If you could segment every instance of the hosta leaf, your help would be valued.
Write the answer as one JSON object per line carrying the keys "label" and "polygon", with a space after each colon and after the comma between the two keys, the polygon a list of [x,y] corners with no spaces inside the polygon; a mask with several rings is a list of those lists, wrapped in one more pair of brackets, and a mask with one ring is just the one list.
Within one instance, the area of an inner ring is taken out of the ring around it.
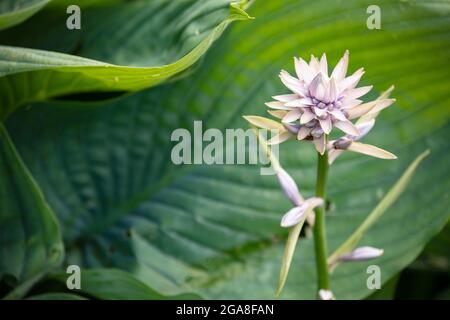
{"label": "hosta leaf", "polygon": [[[366,72],[361,85],[374,84],[374,90],[366,99],[374,98],[392,84],[396,86],[393,96],[398,102],[378,116],[376,128],[362,141],[393,151],[399,160],[385,161],[350,153],[343,155],[331,166],[329,184],[330,209],[327,224],[330,254],[351,235],[418,154],[427,149],[431,150],[402,195],[366,233],[359,243],[385,249],[385,255],[373,262],[343,264],[332,275],[332,289],[338,299],[362,298],[374,293],[366,287],[368,264],[380,265],[383,284],[413,261],[430,238],[440,230],[448,219],[450,174],[448,89],[450,83],[449,16],[403,2],[381,1],[382,30],[370,30],[366,28],[367,8],[372,1],[347,1],[343,2],[286,0],[282,1],[257,1],[249,12],[258,19],[248,24],[238,24],[210,52],[199,70],[191,78],[106,103],[39,103],[22,110],[9,119],[8,126],[23,157],[60,218],[69,252],[68,262],[95,267],[112,266],[133,272],[137,277],[163,294],[173,294],[194,290],[207,298],[272,298],[277,284],[282,254],[287,233],[279,225],[282,214],[290,208],[290,203],[283,195],[274,176],[260,176],[258,165],[202,165],[174,166],[170,160],[172,130],[179,128],[192,128],[193,121],[203,119],[203,128],[249,128],[242,115],[266,115],[264,103],[273,95],[286,93],[277,76],[280,69],[293,70],[293,55],[308,56],[325,52],[333,65],[346,49],[350,50],[350,72],[364,65]],[[303,239],[299,242],[282,298],[316,298],[316,284],[312,239]],[[305,197],[313,195],[316,159],[312,145],[291,141],[283,144],[280,151],[283,167],[293,175]]]}
{"label": "hosta leaf", "polygon": [[0,2],[0,30],[2,30],[11,27],[20,23],[27,19],[44,7],[50,0],[4,0]]}
{"label": "hosta leaf", "polygon": [[333,266],[339,262],[339,257],[344,254],[352,251],[357,245],[360,240],[364,235],[380,218],[392,205],[406,188],[412,178],[414,173],[421,161],[429,155],[429,149],[418,156],[408,168],[402,176],[381,200],[357,229],[345,241],[340,247],[336,249],[328,259],[328,264]]}
{"label": "hosta leaf", "polygon": [[52,211],[28,170],[24,165],[5,129],[0,123],[0,174],[1,178],[0,191],[0,280],[4,280],[12,286],[19,285],[17,291],[11,294],[10,298],[18,297],[23,293],[37,280],[48,271],[61,263],[63,256],[63,247],[58,223]]}
{"label": "hosta leaf", "polygon": [[[56,52],[0,45],[0,120],[5,118],[20,105],[32,101],[36,101],[66,94],[93,91],[133,91],[157,85],[187,69],[200,59],[231,22],[250,18],[243,10],[247,1],[234,2],[217,0],[207,2],[191,0],[181,3],[165,0],[152,1],[148,0],[115,5],[107,8],[102,7],[83,10],[83,32],[72,36],[66,26],[64,18],[54,20],[47,11],[26,25],[18,29],[19,33],[31,38],[36,38],[36,33],[45,33],[51,36],[51,43],[59,42],[61,38],[69,38],[71,51],[83,56],[98,58],[103,61],[94,60]],[[31,41],[24,41],[16,32],[8,32],[4,37],[0,36],[0,43],[27,46]],[[39,42],[46,44],[49,39],[39,37]],[[63,49],[69,49],[63,46],[69,42],[62,40]]]}
{"label": "hosta leaf", "polygon": [[[169,297],[160,294],[129,273],[120,270],[108,269],[92,269],[82,271],[81,276],[81,289],[77,289],[74,291],[79,291],[99,299],[114,300],[150,300],[173,299],[201,299],[199,296],[191,294],[187,294]],[[59,279],[65,282],[68,274],[62,274],[60,275],[55,275],[54,278]]]}

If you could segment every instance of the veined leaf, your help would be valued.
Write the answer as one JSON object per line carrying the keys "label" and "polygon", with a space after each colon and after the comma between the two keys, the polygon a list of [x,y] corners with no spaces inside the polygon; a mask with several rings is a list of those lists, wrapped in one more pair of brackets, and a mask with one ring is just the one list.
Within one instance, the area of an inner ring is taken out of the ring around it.
{"label": "veined leaf", "polygon": [[0,2],[0,30],[8,28],[18,24],[29,18],[45,6],[51,0],[4,0]]}
{"label": "veined leaf", "polygon": [[[177,296],[168,297],[160,294],[129,273],[120,270],[108,269],[92,269],[88,270],[83,270],[81,276],[81,289],[75,291],[80,291],[98,299],[113,300],[150,300],[173,299],[202,299],[198,295],[190,294],[185,294]],[[67,274],[54,275],[53,278],[66,282]]]}
{"label": "veined leaf", "polygon": [[[192,289],[207,298],[272,298],[278,281],[280,263],[287,232],[278,226],[282,215],[291,206],[280,190],[275,176],[259,176],[259,165],[199,165],[175,166],[170,158],[172,148],[171,133],[178,128],[192,129],[193,121],[203,119],[203,128],[249,128],[242,116],[247,114],[267,116],[264,104],[272,95],[287,93],[276,76],[281,68],[293,71],[293,56],[326,53],[333,65],[346,49],[350,49],[350,72],[362,66],[367,70],[361,85],[373,84],[375,89],[366,99],[374,98],[392,84],[396,86],[393,96],[398,102],[379,116],[376,127],[363,141],[393,151],[399,159],[387,162],[347,152],[331,166],[329,181],[330,214],[327,218],[328,246],[332,252],[360,225],[417,154],[428,148],[432,151],[403,194],[364,236],[359,243],[385,249],[385,254],[376,261],[382,271],[383,284],[413,261],[425,245],[448,221],[450,174],[448,89],[450,82],[449,17],[401,2],[381,1],[383,30],[370,30],[366,28],[367,8],[372,1],[355,0],[342,2],[285,0],[281,1],[257,1],[249,13],[258,18],[250,24],[237,24],[210,52],[194,77],[154,88],[108,103],[38,103],[18,112],[7,120],[19,150],[61,221],[68,250],[68,262],[93,267],[115,267],[129,271],[159,292],[170,295]],[[312,239],[301,239],[302,248],[294,255],[290,274],[281,298],[313,299],[316,295],[316,280]],[[298,183],[303,195],[310,196],[314,193],[316,158],[312,145],[290,141],[280,146],[281,162]],[[343,264],[331,277],[332,289],[338,299],[353,299],[366,297],[372,293],[366,286],[368,262]]]}
{"label": "veined leaf", "polygon": [[21,159],[12,143],[4,126],[0,122],[0,175],[1,179],[0,190],[0,279],[4,279],[14,286],[19,285],[18,290],[8,297],[13,298],[19,297],[43,275],[51,269],[56,267],[62,262],[63,254],[63,246],[58,223],[51,209],[48,205],[41,191]]}
{"label": "veined leaf", "polygon": [[[70,36],[72,46],[76,43],[89,46],[84,50],[90,51],[90,41],[96,41],[96,47],[107,61],[109,55],[120,58],[124,49],[129,50],[129,55],[136,57],[138,52],[140,58],[136,66],[129,66],[132,59],[121,59],[127,66],[108,63],[55,52],[0,45],[0,120],[4,119],[19,106],[28,102],[42,100],[66,94],[93,91],[136,91],[159,84],[189,68],[202,57],[214,41],[218,39],[230,23],[237,20],[245,20],[250,18],[243,9],[246,5],[246,0],[235,2],[216,0],[207,2],[191,0],[178,3],[167,0],[159,0],[120,4],[106,8],[84,9],[83,14],[85,24],[95,24],[96,27],[83,26],[89,30],[76,40]],[[19,29],[21,34],[35,34],[36,22],[32,22],[23,29]],[[123,25],[135,20],[144,22],[133,30],[127,30],[131,26]],[[65,22],[57,20],[63,32],[59,37],[65,37],[70,31],[66,29]],[[3,42],[11,36],[13,43],[20,42],[20,37],[16,37],[8,31]],[[43,26],[55,26],[44,22]],[[40,19],[45,19],[45,12]],[[55,37],[54,31],[49,34]]]}
{"label": "veined leaf", "polygon": [[333,267],[338,263],[338,259],[342,254],[351,252],[355,247],[363,236],[380,218],[398,198],[407,186],[412,178],[415,171],[422,160],[430,154],[429,149],[418,156],[408,168],[392,188],[388,192],[363,222],[350,236],[328,259],[328,264]]}

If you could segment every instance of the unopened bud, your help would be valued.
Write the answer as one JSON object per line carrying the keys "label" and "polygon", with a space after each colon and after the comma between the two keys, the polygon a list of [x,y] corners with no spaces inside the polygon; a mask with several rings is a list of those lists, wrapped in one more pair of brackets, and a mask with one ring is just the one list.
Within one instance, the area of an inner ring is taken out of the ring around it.
{"label": "unopened bud", "polygon": [[384,252],[384,250],[368,246],[364,246],[366,247],[361,247],[354,249],[352,252],[345,254],[342,255],[337,259],[342,262],[355,261],[364,261],[374,259],[380,257]]}
{"label": "unopened bud", "polygon": [[289,210],[282,218],[280,226],[286,228],[294,226],[300,222],[304,217],[306,209],[307,209],[308,205],[307,203],[303,203],[301,206],[295,207]]}
{"label": "unopened bud", "polygon": [[277,172],[277,177],[284,192],[294,205],[299,206],[303,203],[303,199],[294,180],[293,179],[284,169],[280,168]]}

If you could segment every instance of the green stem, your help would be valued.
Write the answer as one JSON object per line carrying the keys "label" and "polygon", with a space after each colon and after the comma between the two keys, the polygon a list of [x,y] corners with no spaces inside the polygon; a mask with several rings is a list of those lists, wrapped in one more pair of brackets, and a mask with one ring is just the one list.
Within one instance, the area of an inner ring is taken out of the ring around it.
{"label": "green stem", "polygon": [[[327,261],[327,247],[326,238],[325,215],[324,205],[316,208],[315,222],[314,227],[314,239],[315,247],[316,265],[318,281],[318,289],[330,289],[330,285]],[[326,152],[322,155],[318,154],[317,180],[316,185],[316,196],[326,200],[326,187],[328,168],[328,153]]]}

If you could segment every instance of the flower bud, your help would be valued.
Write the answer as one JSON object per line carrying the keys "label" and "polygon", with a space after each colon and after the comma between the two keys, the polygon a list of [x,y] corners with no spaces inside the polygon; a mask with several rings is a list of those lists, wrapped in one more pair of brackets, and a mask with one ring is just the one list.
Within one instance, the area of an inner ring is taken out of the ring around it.
{"label": "flower bud", "polygon": [[384,250],[368,246],[363,246],[365,247],[361,247],[354,249],[352,252],[345,254],[342,255],[337,259],[342,262],[357,261],[364,261],[374,259],[380,257],[384,252]]}
{"label": "flower bud", "polygon": [[308,209],[308,204],[304,202],[301,206],[295,207],[289,210],[282,218],[280,226],[282,227],[288,228],[294,226],[300,222],[304,217],[307,207]]}
{"label": "flower bud", "polygon": [[299,206],[303,203],[303,199],[294,180],[293,179],[284,169],[280,168],[277,172],[277,177],[284,192],[294,205]]}

